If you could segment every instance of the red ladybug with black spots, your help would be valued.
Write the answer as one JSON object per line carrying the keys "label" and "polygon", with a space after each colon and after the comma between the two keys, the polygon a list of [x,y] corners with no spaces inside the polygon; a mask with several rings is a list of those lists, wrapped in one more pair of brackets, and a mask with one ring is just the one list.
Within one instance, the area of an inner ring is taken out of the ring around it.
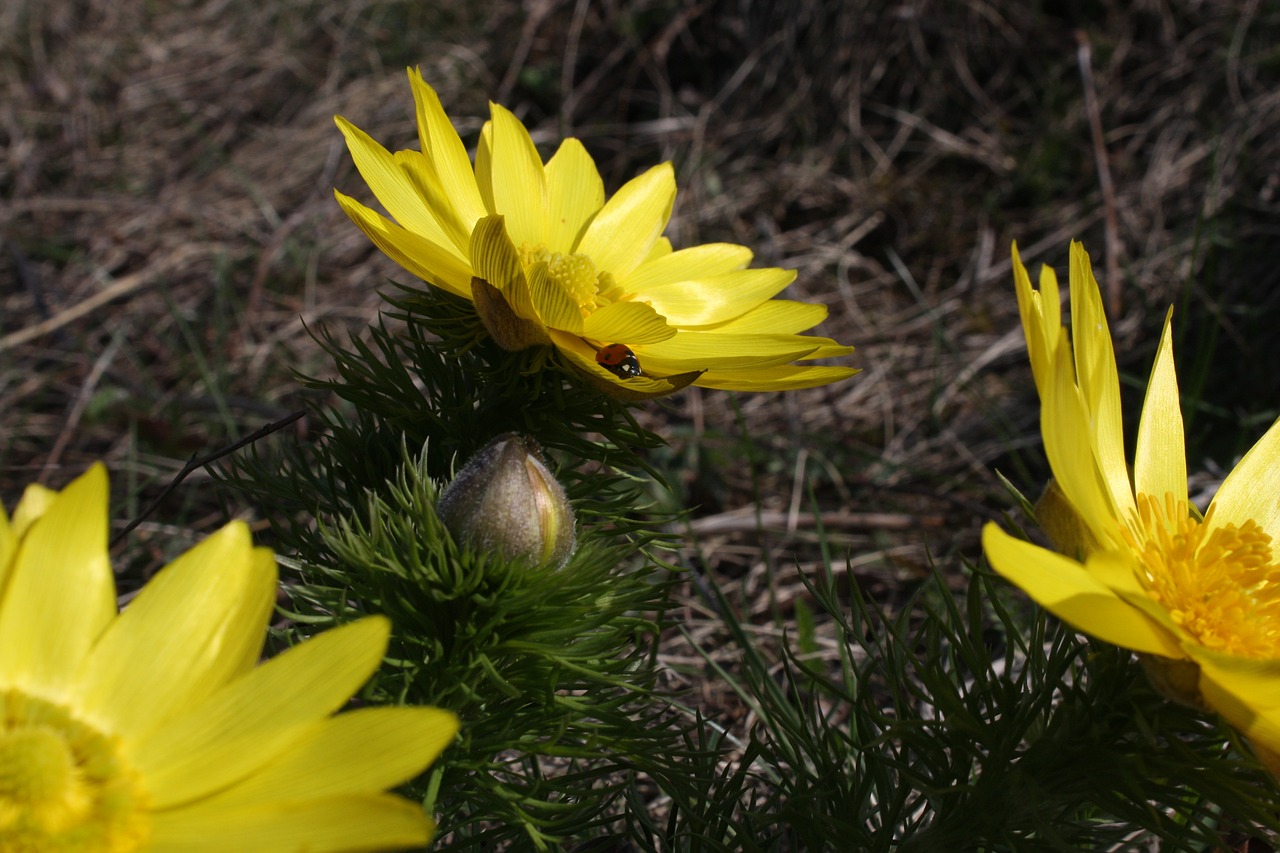
{"label": "red ladybug with black spots", "polygon": [[602,367],[623,379],[628,379],[642,376],[642,370],[638,359],[633,351],[625,345],[620,343],[614,343],[599,348],[596,353],[596,362]]}

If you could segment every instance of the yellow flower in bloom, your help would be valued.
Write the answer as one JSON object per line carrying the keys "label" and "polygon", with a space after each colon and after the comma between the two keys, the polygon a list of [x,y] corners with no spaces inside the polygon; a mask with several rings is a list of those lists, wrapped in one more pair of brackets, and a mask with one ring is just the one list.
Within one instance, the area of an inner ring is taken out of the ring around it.
{"label": "yellow flower in bloom", "polygon": [[229,524],[158,573],[120,615],[107,550],[107,477],[98,465],[58,493],[31,486],[10,521],[0,509],[0,849],[10,853],[164,851],[301,851],[375,850],[423,845],[434,827],[418,805],[383,792],[419,773],[456,734],[454,715],[432,708],[378,707],[332,716],[378,667],[388,638],[388,622],[376,616],[324,633],[258,666],[276,591],[275,563],[269,550],[253,547],[245,524]]}
{"label": "yellow flower in bloom", "polygon": [[482,130],[474,166],[433,89],[410,70],[421,149],[390,152],[344,118],[335,118],[361,174],[390,219],[337,192],[342,208],[382,251],[410,272],[437,287],[472,301],[492,338],[509,351],[550,344],[594,386],[621,399],[636,400],[670,393],[688,385],[755,391],[794,389],[826,384],[853,375],[852,368],[795,364],[852,352],[828,338],[800,335],[826,317],[825,306],[773,298],[795,278],[794,270],[748,268],[752,251],[733,244],[709,244],[676,251],[663,236],[677,193],[671,164],[652,167],[606,200],[602,179],[587,151],[577,139],[567,139],[545,165],[526,129],[512,113],[495,103]]}
{"label": "yellow flower in bloom", "polygon": [[1060,555],[1009,536],[992,523],[983,530],[983,544],[991,566],[1069,624],[1100,639],[1138,652],[1154,684],[1168,697],[1217,712],[1248,737],[1272,772],[1280,774],[1280,479],[1280,421],[1273,425],[1223,482],[1203,517],[1188,499],[1183,427],[1167,316],[1142,410],[1131,479],[1125,457],[1117,366],[1100,295],[1085,249],[1073,242],[1070,261],[1071,336],[1061,327],[1058,283],[1051,269],[1044,268],[1037,293],[1013,248],[1016,288],[1034,376],[1040,397],[1042,435],[1055,480],[1037,510]]}

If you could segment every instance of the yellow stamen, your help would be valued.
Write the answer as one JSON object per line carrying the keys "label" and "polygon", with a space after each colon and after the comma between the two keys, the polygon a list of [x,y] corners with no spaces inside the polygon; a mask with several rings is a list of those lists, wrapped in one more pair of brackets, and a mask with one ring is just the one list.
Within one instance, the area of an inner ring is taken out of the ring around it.
{"label": "yellow stamen", "polygon": [[65,708],[16,690],[0,691],[0,850],[22,853],[41,851],[80,851],[96,853],[127,853],[141,848],[148,834],[147,798],[137,773],[121,758],[115,738],[75,719]]}
{"label": "yellow stamen", "polygon": [[543,245],[534,246],[524,243],[518,250],[521,263],[526,270],[535,263],[545,262],[549,276],[579,307],[582,317],[585,318],[604,305],[627,300],[630,296],[622,292],[609,272],[598,270],[590,257],[582,254],[549,253]]}
{"label": "yellow stamen", "polygon": [[580,307],[581,314],[585,318],[600,305],[597,299],[598,283],[594,265],[590,259],[584,255],[574,254],[569,255],[555,254],[548,259],[548,270],[551,278],[563,288]]}
{"label": "yellow stamen", "polygon": [[1137,495],[1138,511],[1124,535],[1140,562],[1147,594],[1166,608],[1177,626],[1208,648],[1252,658],[1272,658],[1280,655],[1280,568],[1275,562],[1270,536],[1251,519],[1239,525],[1214,523],[1212,506],[1202,522],[1191,515],[1189,504],[1166,493],[1161,500],[1149,495]]}

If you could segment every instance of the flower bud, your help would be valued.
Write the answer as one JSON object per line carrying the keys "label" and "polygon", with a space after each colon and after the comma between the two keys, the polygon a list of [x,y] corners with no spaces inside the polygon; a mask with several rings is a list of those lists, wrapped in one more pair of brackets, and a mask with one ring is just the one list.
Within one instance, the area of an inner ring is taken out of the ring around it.
{"label": "flower bud", "polygon": [[507,433],[497,438],[478,452],[462,469],[440,497],[437,509],[439,516],[456,541],[481,551],[498,552],[508,559],[523,559],[536,566],[562,567],[573,553],[575,541],[574,516],[563,488],[544,464],[538,443],[531,438],[515,433]]}

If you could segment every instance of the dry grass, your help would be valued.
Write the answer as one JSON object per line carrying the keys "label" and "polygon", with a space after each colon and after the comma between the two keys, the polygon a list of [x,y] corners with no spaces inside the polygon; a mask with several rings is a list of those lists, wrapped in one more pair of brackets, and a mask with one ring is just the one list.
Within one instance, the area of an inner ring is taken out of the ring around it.
{"label": "dry grass", "polygon": [[[405,275],[372,248],[332,202],[332,186],[366,197],[331,119],[340,112],[394,148],[415,140],[403,67],[420,64],[465,135],[477,131],[490,96],[516,109],[541,142],[577,134],[594,154],[611,189],[656,159],[675,159],[681,194],[670,233],[677,246],[722,239],[755,246],[760,262],[799,269],[792,295],[831,306],[824,333],[857,344],[862,376],[829,389],[738,398],[694,389],[644,416],[672,438],[661,459],[698,513],[689,561],[718,574],[766,632],[797,594],[793,554],[807,561],[812,531],[805,481],[811,482],[854,579],[892,601],[935,559],[949,568],[976,557],[978,524],[1007,506],[992,467],[1031,487],[1041,475],[1034,404],[1011,292],[1007,246],[1016,238],[1029,265],[1065,263],[1068,238],[1083,238],[1122,307],[1116,323],[1121,358],[1138,372],[1170,301],[1203,323],[1180,338],[1221,412],[1200,419],[1205,446],[1221,450],[1246,416],[1273,418],[1278,379],[1272,355],[1280,193],[1280,12],[1268,3],[1065,4],[1061,12],[1008,1],[783,4],[659,2],[454,3],[207,0],[182,4],[69,0],[23,0],[0,9],[0,172],[5,250],[0,268],[0,498],[11,507],[23,482],[63,483],[95,458],[113,466],[118,517],[128,517],[186,462],[298,406],[291,370],[324,375],[326,367],[304,326],[361,329],[379,312],[378,288]],[[168,552],[235,515],[271,511],[218,502],[192,478],[134,539]],[[715,619],[691,596],[691,630],[714,645]],[[1112,187],[1104,190],[1094,132],[1100,133]],[[671,663],[697,665],[686,649],[672,644]],[[763,533],[749,513],[755,502],[766,512]],[[746,467],[743,434],[756,447]],[[1086,66],[1076,27],[1092,51]]]}

